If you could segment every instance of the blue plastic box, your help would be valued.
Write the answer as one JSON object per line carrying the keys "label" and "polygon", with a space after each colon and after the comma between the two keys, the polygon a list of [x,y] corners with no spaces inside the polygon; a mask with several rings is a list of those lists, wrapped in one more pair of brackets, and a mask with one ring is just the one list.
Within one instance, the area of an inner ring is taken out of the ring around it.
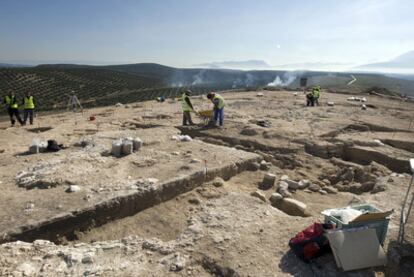
{"label": "blue plastic box", "polygon": [[352,221],[347,224],[343,222],[338,218],[334,216],[325,215],[325,220],[324,218],[325,223],[335,224],[337,229],[346,229],[362,227],[366,227],[375,229],[380,243],[383,245],[385,240],[388,229],[390,219],[389,215],[393,212],[392,211],[384,213],[378,209],[371,205],[366,204],[351,206],[351,208],[361,211],[365,214],[378,214],[377,218],[370,220],[366,220]]}

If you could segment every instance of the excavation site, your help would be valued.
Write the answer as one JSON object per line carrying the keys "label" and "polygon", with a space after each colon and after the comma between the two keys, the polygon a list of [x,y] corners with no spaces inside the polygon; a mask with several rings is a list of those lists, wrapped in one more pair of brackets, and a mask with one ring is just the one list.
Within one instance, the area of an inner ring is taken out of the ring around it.
{"label": "excavation site", "polygon": [[[12,128],[5,117],[0,124],[0,276],[412,276],[414,268],[414,214],[409,215],[401,243],[401,209],[413,175],[410,159],[414,158],[414,103],[388,96],[371,94],[346,94],[322,89],[318,106],[306,107],[306,94],[297,90],[262,90],[219,92],[225,102],[224,125],[218,128],[201,111],[211,109],[211,101],[204,95],[190,97],[196,112],[191,114],[194,125],[183,126],[182,100],[172,97],[162,101],[152,100],[55,113],[45,113],[37,116],[33,125]],[[330,247],[322,249],[296,248],[294,237],[308,227],[330,223],[327,211],[348,207],[375,208],[375,212],[359,212],[360,220],[348,220],[353,231],[346,232],[346,224],[329,224],[334,231],[327,230]],[[364,244],[366,261],[358,256],[358,243]],[[344,234],[345,244],[338,246],[334,234]],[[375,247],[375,255],[368,250]]]}

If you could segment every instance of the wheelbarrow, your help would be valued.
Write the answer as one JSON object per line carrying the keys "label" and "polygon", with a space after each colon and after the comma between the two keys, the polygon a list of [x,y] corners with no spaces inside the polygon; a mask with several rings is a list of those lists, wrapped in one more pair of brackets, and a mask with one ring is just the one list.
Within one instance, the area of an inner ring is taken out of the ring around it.
{"label": "wheelbarrow", "polygon": [[209,125],[209,123],[213,121],[213,110],[205,110],[197,112],[197,114],[203,122],[203,123],[205,126]]}

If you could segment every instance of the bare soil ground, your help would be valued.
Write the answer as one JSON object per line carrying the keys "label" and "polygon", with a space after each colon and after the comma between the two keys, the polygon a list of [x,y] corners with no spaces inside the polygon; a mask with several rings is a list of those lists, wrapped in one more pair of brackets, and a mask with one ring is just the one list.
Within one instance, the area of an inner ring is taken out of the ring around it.
{"label": "bare soil ground", "polygon": [[[225,94],[225,128],[205,128],[201,125],[181,128],[180,102],[169,100],[165,103],[145,102],[118,107],[107,107],[89,110],[82,114],[65,113],[54,116],[38,116],[34,126],[9,128],[6,122],[0,123],[0,173],[2,193],[0,197],[0,234],[4,244],[0,245],[0,276],[58,276],[71,275],[132,276],[354,276],[409,276],[413,268],[414,225],[410,222],[406,235],[408,244],[401,248],[396,242],[401,203],[410,180],[408,159],[414,156],[413,144],[414,140],[413,104],[367,95],[368,110],[362,110],[360,102],[346,101],[348,95],[324,93],[319,107],[304,107],[305,97],[291,92],[265,92],[262,98],[255,92]],[[320,213],[324,209],[366,202],[384,210],[394,209],[385,245],[389,260],[389,266],[346,273],[337,268],[332,255],[325,255],[309,266],[297,259],[287,245],[290,238],[313,222],[324,220]],[[293,181],[308,180],[319,189],[290,190],[291,197],[305,203],[307,217],[291,216],[271,205],[269,198],[276,190],[283,174]],[[112,141],[122,137],[140,137],[144,143],[140,151],[117,159],[109,153]],[[68,147],[56,153],[27,154],[27,150],[33,139],[54,139]],[[275,187],[261,190],[262,177],[269,172],[276,175]],[[192,100],[199,111],[211,107],[207,100],[199,98]],[[181,142],[171,138],[181,133],[193,136],[193,141]],[[81,191],[69,193],[65,191],[71,186],[79,186]],[[262,193],[266,201],[250,195],[256,191]],[[224,181],[211,182],[217,176],[224,177]],[[335,107],[327,106],[326,101],[335,101]],[[32,243],[36,239],[49,239],[58,244],[39,240]],[[95,115],[96,121],[88,121],[90,115]],[[259,170],[261,160],[267,164]],[[6,243],[17,239],[28,241]]]}

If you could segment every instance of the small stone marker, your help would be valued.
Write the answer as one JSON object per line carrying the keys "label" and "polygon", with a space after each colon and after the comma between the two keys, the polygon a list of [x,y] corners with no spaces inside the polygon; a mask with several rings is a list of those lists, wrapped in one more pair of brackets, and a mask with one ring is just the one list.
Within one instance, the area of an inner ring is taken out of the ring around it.
{"label": "small stone marker", "polygon": [[274,186],[274,184],[276,179],[276,175],[270,173],[266,173],[264,176],[263,180],[260,186],[261,189],[269,189]]}

